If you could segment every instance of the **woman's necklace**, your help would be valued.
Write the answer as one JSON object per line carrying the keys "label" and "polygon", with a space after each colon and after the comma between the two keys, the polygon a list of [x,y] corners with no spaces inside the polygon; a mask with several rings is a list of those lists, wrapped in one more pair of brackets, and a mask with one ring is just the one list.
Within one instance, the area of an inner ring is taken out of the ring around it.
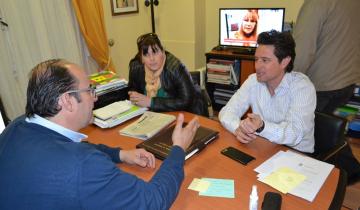
{"label": "woman's necklace", "polygon": [[156,81],[155,74],[158,70],[157,71],[151,72],[151,85],[154,85]]}

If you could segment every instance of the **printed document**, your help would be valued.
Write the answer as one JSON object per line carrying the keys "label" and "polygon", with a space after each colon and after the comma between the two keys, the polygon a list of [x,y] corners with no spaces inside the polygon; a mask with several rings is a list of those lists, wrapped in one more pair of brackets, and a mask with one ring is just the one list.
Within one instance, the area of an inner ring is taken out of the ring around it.
{"label": "printed document", "polygon": [[313,201],[331,171],[335,166],[312,158],[304,155],[293,152],[289,150],[286,152],[280,151],[253,170],[259,173],[258,176],[258,180],[263,182],[271,173],[276,171],[282,168],[289,168],[294,171],[305,176],[305,180],[298,185],[293,189],[288,192],[291,194],[303,198],[311,202]]}

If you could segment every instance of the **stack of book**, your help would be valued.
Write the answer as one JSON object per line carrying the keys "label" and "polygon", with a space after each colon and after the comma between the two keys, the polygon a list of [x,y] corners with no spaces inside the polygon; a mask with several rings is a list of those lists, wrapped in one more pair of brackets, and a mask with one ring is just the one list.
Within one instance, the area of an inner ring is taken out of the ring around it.
{"label": "stack of book", "polygon": [[105,93],[120,89],[121,88],[127,87],[127,83],[128,83],[125,79],[121,79],[117,74],[111,71],[106,70],[96,73],[92,74],[89,76],[91,84],[92,85],[96,87],[96,91],[97,95],[101,95]]}
{"label": "stack of book", "polygon": [[237,90],[226,89],[220,88],[215,88],[214,93],[214,99],[215,103],[223,105],[226,105],[227,103],[230,99],[235,93]]}
{"label": "stack of book", "polygon": [[231,85],[229,84],[237,85],[239,84],[240,64],[241,63],[237,60],[233,60],[213,59],[209,59],[208,63],[207,64],[207,81],[213,83]]}
{"label": "stack of book", "polygon": [[147,109],[148,108],[143,108],[133,105],[130,101],[124,100],[126,101],[121,101],[115,102],[104,107],[97,109],[93,111],[94,119],[94,124],[102,128],[110,128],[120,124],[126,121],[144,113]]}

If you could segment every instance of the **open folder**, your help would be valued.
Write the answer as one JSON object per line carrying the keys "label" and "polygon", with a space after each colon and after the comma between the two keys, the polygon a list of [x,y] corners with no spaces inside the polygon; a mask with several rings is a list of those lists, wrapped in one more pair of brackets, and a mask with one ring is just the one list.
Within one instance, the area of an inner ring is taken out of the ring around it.
{"label": "open folder", "polygon": [[146,140],[157,134],[160,130],[164,129],[164,128],[172,123],[176,118],[175,116],[167,114],[148,111],[146,111],[139,119],[124,128],[119,131],[121,135],[123,135],[141,139]]}
{"label": "open folder", "polygon": [[[173,126],[167,128],[161,132],[149,139],[141,143],[136,146],[138,148],[143,148],[155,155],[156,158],[163,160],[169,155],[171,148],[173,144],[172,139],[172,135],[175,125],[171,125]],[[195,136],[191,144],[186,151],[185,160],[189,158],[207,146],[207,145],[218,137],[218,131],[207,128],[200,126],[197,131]]]}

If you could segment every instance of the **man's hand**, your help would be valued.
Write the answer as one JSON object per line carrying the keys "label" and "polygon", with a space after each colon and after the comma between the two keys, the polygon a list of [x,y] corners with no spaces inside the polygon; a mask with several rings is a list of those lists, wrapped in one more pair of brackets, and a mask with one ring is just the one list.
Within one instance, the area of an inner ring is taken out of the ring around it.
{"label": "man's hand", "polygon": [[256,135],[253,133],[246,133],[242,127],[242,125],[241,121],[239,126],[235,131],[235,133],[234,133],[236,137],[240,142],[244,143],[248,143],[256,139]]}
{"label": "man's hand", "polygon": [[139,93],[135,91],[130,91],[128,92],[130,101],[134,104],[141,107],[150,107],[151,103],[151,98],[142,94]]}
{"label": "man's hand", "polygon": [[261,127],[263,122],[259,115],[251,113],[249,113],[246,119],[242,120],[241,121],[239,125],[244,133],[249,134],[255,133],[256,130]]}
{"label": "man's hand", "polygon": [[255,135],[256,130],[262,126],[263,124],[263,122],[259,115],[251,113],[249,113],[246,119],[240,121],[239,127],[235,130],[235,135],[240,142],[244,143],[248,143],[256,139],[256,133]]}
{"label": "man's hand", "polygon": [[182,126],[184,121],[184,117],[183,114],[179,114],[177,118],[176,126],[175,127],[172,136],[173,145],[176,145],[181,147],[185,152],[187,148],[188,148],[192,141],[195,135],[197,130],[199,127],[198,117],[194,117],[187,125],[184,129]]}
{"label": "man's hand", "polygon": [[262,127],[264,122],[263,121],[260,116],[260,115],[252,113],[250,113],[246,116],[248,116],[248,120],[249,118],[252,123],[252,127],[254,130],[254,132],[261,127]]}
{"label": "man's hand", "polygon": [[121,161],[125,163],[132,164],[136,164],[142,167],[156,168],[155,167],[155,159],[154,155],[148,152],[143,149],[136,149],[132,150],[120,150],[119,156]]}

